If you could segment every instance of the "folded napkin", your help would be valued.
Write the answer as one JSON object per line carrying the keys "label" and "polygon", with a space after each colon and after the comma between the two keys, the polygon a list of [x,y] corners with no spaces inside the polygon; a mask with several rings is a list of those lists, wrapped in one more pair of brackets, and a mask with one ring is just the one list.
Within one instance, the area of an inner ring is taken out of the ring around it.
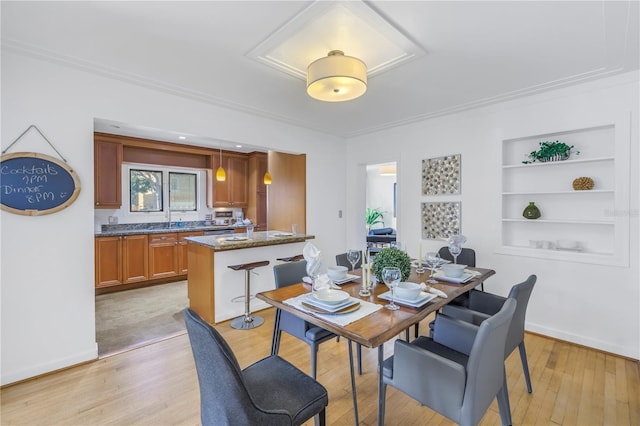
{"label": "folded napkin", "polygon": [[462,247],[462,246],[467,240],[467,239],[464,235],[460,234],[458,235],[451,235],[447,240],[447,242],[449,246]]}
{"label": "folded napkin", "polygon": [[328,277],[326,273],[322,274],[321,272],[322,266],[321,255],[321,251],[316,248],[311,242],[307,242],[303,248],[302,252],[303,256],[307,263],[307,267],[306,269],[307,273],[311,279],[312,283],[314,289],[318,290],[331,287],[333,283]]}

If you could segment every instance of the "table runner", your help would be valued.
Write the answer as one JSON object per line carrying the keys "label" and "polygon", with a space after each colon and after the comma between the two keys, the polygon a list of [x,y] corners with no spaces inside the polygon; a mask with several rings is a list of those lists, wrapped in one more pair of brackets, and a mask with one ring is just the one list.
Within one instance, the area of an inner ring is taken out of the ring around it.
{"label": "table runner", "polygon": [[382,308],[383,306],[363,300],[357,299],[360,303],[360,308],[353,312],[342,314],[325,314],[314,312],[305,308],[301,302],[306,300],[310,293],[305,293],[305,294],[285,300],[283,303],[290,305],[300,310],[323,319],[329,322],[342,326],[349,324],[363,318],[368,315]]}

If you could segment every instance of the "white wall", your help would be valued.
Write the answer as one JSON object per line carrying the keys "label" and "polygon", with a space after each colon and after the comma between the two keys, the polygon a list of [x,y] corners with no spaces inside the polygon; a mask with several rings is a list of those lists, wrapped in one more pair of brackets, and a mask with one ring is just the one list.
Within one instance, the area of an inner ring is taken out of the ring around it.
{"label": "white wall", "polygon": [[[98,357],[95,336],[94,275],[93,140],[93,120],[99,118],[239,142],[287,152],[305,152],[307,156],[307,233],[316,235],[314,242],[329,257],[345,249],[344,219],[338,219],[338,210],[345,208],[344,164],[339,153],[345,151],[344,142],[337,138],[150,89],[28,56],[2,48],[2,145],[3,149],[31,124],[37,125],[62,154],[79,176],[82,189],[78,198],[71,206],[57,213],[40,217],[30,217],[0,212],[1,260],[1,384],[9,383]],[[9,152],[34,151],[56,156],[43,139],[31,132]]]}
{"label": "white wall", "polygon": [[[493,269],[498,273],[485,283],[485,290],[506,295],[512,285],[534,273],[539,277],[529,305],[526,326],[528,330],[634,358],[640,360],[640,305],[638,199],[640,191],[638,168],[639,163],[638,133],[639,92],[638,73],[633,73],[440,118],[434,119],[351,139],[347,151],[347,180],[355,195],[364,192],[364,183],[360,177],[364,165],[396,160],[398,164],[398,238],[410,254],[417,255],[420,238],[420,203],[427,200],[421,194],[421,159],[460,153],[462,157],[462,231],[468,238],[467,246],[475,248],[479,266]],[[587,127],[608,120],[613,123],[630,114],[632,129],[629,135],[631,168],[629,179],[630,207],[623,214],[630,216],[630,267],[619,267],[567,262],[497,254],[496,250],[500,245],[500,199],[501,141],[506,137],[526,136]],[[364,197],[349,198],[348,211],[352,212],[364,209]],[[349,226],[347,243],[351,245],[362,239],[357,228]],[[424,240],[425,249],[436,249],[442,245],[442,241]],[[360,219],[351,213],[346,220],[350,223]]]}

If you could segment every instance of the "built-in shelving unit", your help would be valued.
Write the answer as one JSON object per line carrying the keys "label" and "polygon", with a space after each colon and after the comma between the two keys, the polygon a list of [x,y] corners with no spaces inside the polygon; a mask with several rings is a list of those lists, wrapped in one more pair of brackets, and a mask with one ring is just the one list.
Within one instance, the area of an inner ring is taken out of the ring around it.
{"label": "built-in shelving unit", "polygon": [[[628,251],[629,209],[628,179],[629,173],[629,118],[621,118],[610,123],[550,133],[503,139],[502,144],[502,187],[501,246],[498,252],[505,254],[590,263],[618,265],[628,265]],[[529,153],[539,148],[539,142],[558,140],[574,146],[570,159],[559,161],[524,164]],[[595,183],[593,190],[574,190],[571,185],[574,179],[581,176],[591,177]],[[541,218],[531,220],[523,217],[522,212],[529,202],[534,202],[541,212]]]}

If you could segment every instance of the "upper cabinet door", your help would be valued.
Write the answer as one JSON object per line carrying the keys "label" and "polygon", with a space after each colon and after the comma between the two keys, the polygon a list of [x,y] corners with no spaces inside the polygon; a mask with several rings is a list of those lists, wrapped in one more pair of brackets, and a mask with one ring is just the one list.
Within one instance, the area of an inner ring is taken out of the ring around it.
{"label": "upper cabinet door", "polygon": [[122,203],[121,190],[121,171],[123,147],[121,143],[100,140],[97,137],[94,141],[94,202],[95,208],[107,208],[116,209],[120,208]]}
{"label": "upper cabinet door", "polygon": [[217,170],[220,165],[220,157],[215,155],[211,156],[212,167],[208,174],[208,180],[209,188],[213,188],[213,207],[229,207],[246,208],[248,205],[248,159],[246,155],[241,154],[237,155],[224,153],[222,157],[222,166],[225,171],[226,177],[225,181],[217,181],[215,176]]}

